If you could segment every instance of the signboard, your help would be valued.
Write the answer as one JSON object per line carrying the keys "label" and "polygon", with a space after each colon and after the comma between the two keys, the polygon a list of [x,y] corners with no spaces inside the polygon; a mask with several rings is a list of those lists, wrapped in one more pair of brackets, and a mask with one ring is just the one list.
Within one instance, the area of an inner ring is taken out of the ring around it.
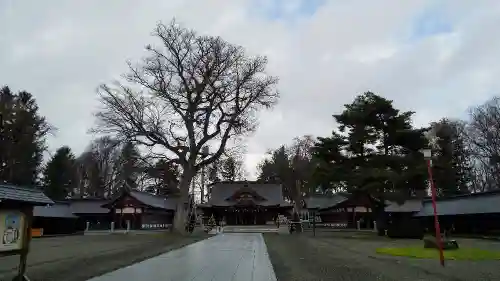
{"label": "signboard", "polygon": [[317,223],[316,226],[318,228],[327,228],[340,229],[347,228],[348,224],[345,222],[338,222],[336,223]]}
{"label": "signboard", "polygon": [[22,249],[23,245],[22,245],[25,226],[25,218],[23,213],[19,211],[9,210],[0,210],[0,252],[18,250]]}
{"label": "signboard", "polygon": [[143,224],[141,225],[141,229],[168,229],[170,225],[170,224],[157,223],[154,223],[150,224]]}

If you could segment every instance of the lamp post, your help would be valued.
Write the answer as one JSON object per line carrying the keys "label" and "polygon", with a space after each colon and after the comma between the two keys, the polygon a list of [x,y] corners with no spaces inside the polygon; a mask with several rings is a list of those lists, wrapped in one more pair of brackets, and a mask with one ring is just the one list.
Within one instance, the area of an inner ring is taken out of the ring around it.
{"label": "lamp post", "polygon": [[439,221],[437,213],[436,198],[436,190],[435,185],[433,180],[432,165],[432,149],[424,149],[420,152],[422,152],[426,161],[427,165],[428,175],[432,198],[432,203],[434,215],[434,219],[435,233],[436,241],[439,251],[440,263],[443,268],[445,264],[444,262],[443,245],[442,241]]}

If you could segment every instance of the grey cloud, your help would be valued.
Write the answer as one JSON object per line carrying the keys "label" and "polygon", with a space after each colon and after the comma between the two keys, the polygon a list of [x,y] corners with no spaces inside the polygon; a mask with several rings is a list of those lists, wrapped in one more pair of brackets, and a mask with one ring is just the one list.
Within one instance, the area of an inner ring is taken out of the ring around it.
{"label": "grey cloud", "polygon": [[92,113],[97,107],[95,89],[100,83],[111,82],[126,70],[125,60],[137,60],[143,53],[143,46],[155,40],[148,35],[158,20],[168,21],[175,15],[180,22],[203,33],[223,36],[226,40],[245,46],[251,54],[267,54],[270,60],[269,71],[280,77],[281,104],[273,111],[263,114],[260,129],[248,141],[248,165],[252,166],[266,150],[288,142],[295,136],[306,134],[329,134],[333,126],[332,114],[338,111],[356,95],[367,90],[372,90],[395,100],[401,109],[417,111],[416,123],[422,124],[446,115],[461,116],[468,105],[481,102],[493,94],[498,93],[500,68],[498,64],[500,38],[494,35],[500,19],[500,4],[496,1],[485,1],[474,5],[469,1],[444,1],[446,16],[451,22],[454,32],[416,41],[407,41],[414,21],[433,1],[327,1],[309,18],[302,17],[293,23],[288,19],[270,20],[255,16],[255,1],[214,0],[210,1],[131,1],[30,1],[0,1],[0,83],[9,85],[15,89],[25,89],[37,96],[42,112],[60,131],[50,142],[51,150],[62,144],[67,144],[80,153],[91,137],[85,133],[93,123]]}

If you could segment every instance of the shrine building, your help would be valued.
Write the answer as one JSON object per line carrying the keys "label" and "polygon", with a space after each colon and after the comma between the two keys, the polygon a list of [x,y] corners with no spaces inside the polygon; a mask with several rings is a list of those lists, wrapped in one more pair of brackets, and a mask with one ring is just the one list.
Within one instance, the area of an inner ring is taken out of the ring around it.
{"label": "shrine building", "polygon": [[115,223],[115,228],[126,228],[127,221],[129,220],[131,229],[165,229],[169,228],[173,221],[178,199],[178,197],[165,197],[141,191],[132,190],[124,191],[109,202],[101,206],[110,210],[113,217],[112,219]]}
{"label": "shrine building", "polygon": [[292,204],[284,200],[281,184],[271,183],[265,183],[246,181],[235,181],[231,182],[217,182],[209,186],[210,193],[208,202],[204,204],[200,204],[198,207],[203,213],[206,220],[212,216],[218,224],[222,221],[227,225],[258,225],[273,224],[278,215],[282,215],[289,216],[293,208]]}

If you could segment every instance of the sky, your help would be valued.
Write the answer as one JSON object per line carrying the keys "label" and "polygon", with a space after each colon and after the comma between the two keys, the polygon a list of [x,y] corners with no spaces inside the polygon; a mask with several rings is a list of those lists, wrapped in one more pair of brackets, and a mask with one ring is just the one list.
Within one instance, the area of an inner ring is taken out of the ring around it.
{"label": "sky", "polygon": [[101,83],[111,83],[127,70],[126,60],[136,61],[145,54],[144,47],[156,40],[149,35],[158,21],[169,22],[174,16],[178,22],[203,34],[221,36],[227,41],[245,47],[249,54],[259,54],[269,56],[268,72],[279,77],[280,104],[272,110],[261,113],[259,130],[246,139],[245,164],[251,178],[255,173],[255,167],[268,150],[290,142],[294,137],[303,135],[324,136],[330,134],[334,126],[332,115],[338,112],[358,94],[371,91],[393,100],[397,108],[416,111],[414,122],[418,127],[443,117],[464,118],[469,107],[483,102],[500,92],[500,36],[495,35],[500,24],[500,1],[434,0],[380,0],[376,1],[338,0],[153,0],[146,1],[116,0],[45,1],[0,0],[0,85],[8,85],[13,90],[27,90],[36,97],[42,113],[57,130],[49,139],[49,150],[53,152],[62,145],[69,145],[77,155],[83,151],[93,136],[87,133],[94,124],[93,114],[99,106],[96,89]]}

